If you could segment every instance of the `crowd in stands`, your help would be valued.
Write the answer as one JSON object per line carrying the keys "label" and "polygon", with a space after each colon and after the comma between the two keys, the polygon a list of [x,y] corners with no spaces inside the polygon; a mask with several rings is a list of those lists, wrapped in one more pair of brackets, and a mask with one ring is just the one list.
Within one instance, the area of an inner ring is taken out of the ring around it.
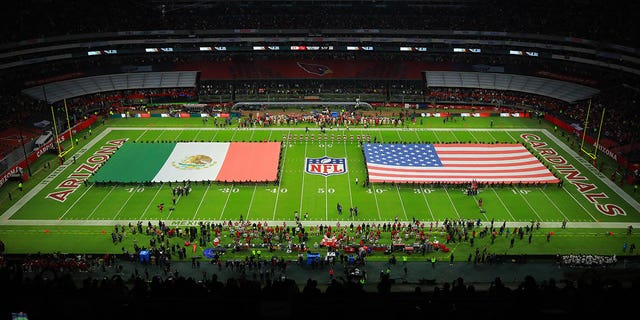
{"label": "crowd in stands", "polygon": [[[525,310],[531,316],[616,316],[628,313],[628,307],[638,295],[638,279],[631,274],[624,278],[609,277],[607,273],[596,273],[613,267],[612,257],[593,257],[563,256],[567,266],[579,265],[600,268],[558,279],[552,278],[537,279],[530,275],[508,280],[498,276],[486,286],[480,283],[470,283],[460,276],[448,280],[446,273],[433,275],[439,280],[427,286],[416,285],[414,290],[400,289],[401,285],[389,277],[389,270],[365,277],[374,285],[366,287],[367,282],[337,274],[325,282],[310,276],[306,280],[286,276],[289,261],[271,255],[243,260],[231,260],[208,267],[201,267],[192,260],[192,266],[198,273],[186,273],[168,265],[156,267],[115,255],[96,256],[86,255],[40,254],[29,256],[0,255],[0,283],[6,292],[0,310],[4,314],[23,311],[32,319],[44,319],[62,316],[66,319],[108,319],[209,316],[216,313],[238,312],[246,316],[280,319],[297,318],[302,314],[307,318],[325,318],[329,313],[344,316],[411,317],[456,316],[495,317],[497,313],[516,314]],[[584,264],[582,259],[590,259],[594,263]]]}
{"label": "crowd in stands", "polygon": [[600,128],[602,128],[602,137],[607,137],[618,143],[618,145],[625,145],[638,142],[638,134],[640,131],[640,114],[635,110],[637,104],[640,100],[640,88],[621,85],[604,90],[601,94],[597,95],[592,99],[583,101],[573,105],[569,105],[562,109],[550,109],[568,118],[579,122],[583,128],[584,127],[587,116],[589,120],[587,129],[592,135],[596,136]]}
{"label": "crowd in stands", "polygon": [[[573,1],[569,0],[520,4],[497,1],[462,1],[450,3],[427,3],[420,1],[390,1],[334,3],[302,2],[293,5],[287,2],[254,2],[249,5],[231,1],[216,1],[192,5],[177,3],[145,2],[132,3],[120,0],[101,4],[91,4],[80,1],[55,2],[27,1],[12,4],[2,17],[8,27],[2,31],[4,42],[59,35],[132,30],[169,30],[246,29],[310,29],[317,33],[324,29],[474,30],[501,32],[508,31],[513,32],[577,37],[629,45],[637,45],[637,23],[632,14],[640,9],[635,3],[623,8],[610,8],[608,4],[595,1]],[[141,16],[131,12],[146,12]],[[27,16],[28,20],[20,18]]]}

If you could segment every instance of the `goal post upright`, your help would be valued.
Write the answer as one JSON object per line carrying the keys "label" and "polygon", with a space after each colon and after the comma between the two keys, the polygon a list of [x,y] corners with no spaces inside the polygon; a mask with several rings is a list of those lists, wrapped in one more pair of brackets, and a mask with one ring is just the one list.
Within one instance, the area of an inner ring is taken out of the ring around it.
{"label": "goal post upright", "polygon": [[71,146],[68,150],[62,151],[61,142],[58,131],[58,128],[54,109],[53,105],[51,106],[52,118],[54,126],[55,138],[57,143],[58,153],[58,158],[62,158],[69,152],[74,149],[73,131],[70,123],[66,99],[64,99],[64,105],[65,115],[69,132],[69,138],[71,142]]}
{"label": "goal post upright", "polygon": [[588,121],[590,115],[591,103],[590,99],[585,120],[580,149],[584,154],[588,156],[593,160],[595,165],[597,157],[597,153],[599,148],[599,144],[602,130],[602,125],[603,125],[606,108],[603,108],[601,115],[601,119],[598,128],[598,133],[595,140],[594,148],[593,152],[587,151],[584,147],[585,140],[589,122]]}

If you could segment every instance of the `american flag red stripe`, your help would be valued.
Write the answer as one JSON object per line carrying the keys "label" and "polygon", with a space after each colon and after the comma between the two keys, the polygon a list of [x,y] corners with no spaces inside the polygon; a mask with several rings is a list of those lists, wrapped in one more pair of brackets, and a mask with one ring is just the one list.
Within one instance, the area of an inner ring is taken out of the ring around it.
{"label": "american flag red stripe", "polygon": [[484,183],[555,183],[559,181],[542,163],[521,144],[382,144],[365,144],[365,154],[370,182],[425,183],[441,182],[450,183],[467,183],[473,181]]}

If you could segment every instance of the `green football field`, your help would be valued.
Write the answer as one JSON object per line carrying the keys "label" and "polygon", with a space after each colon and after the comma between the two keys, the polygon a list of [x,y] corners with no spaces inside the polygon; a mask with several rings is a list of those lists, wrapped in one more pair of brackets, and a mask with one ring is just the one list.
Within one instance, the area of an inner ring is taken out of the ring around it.
{"label": "green football field", "polygon": [[[409,222],[417,220],[427,223],[449,220],[480,220],[485,224],[494,219],[497,227],[505,221],[512,226],[522,226],[535,221],[547,228],[558,228],[565,219],[570,230],[621,230],[640,221],[640,206],[636,200],[591,165],[560,138],[532,119],[498,119],[492,128],[487,119],[469,119],[444,125],[440,119],[428,119],[402,128],[388,127],[362,128],[332,128],[321,134],[318,128],[310,125],[309,130],[317,139],[284,139],[285,136],[305,136],[305,126],[260,128],[215,128],[202,123],[200,119],[152,119],[113,119],[89,136],[68,155],[65,164],[46,172],[40,181],[33,181],[20,199],[4,204],[0,225],[0,237],[9,240],[31,234],[41,242],[44,231],[57,230],[69,236],[67,248],[74,248],[73,233],[89,234],[95,230],[110,232],[114,225],[161,220],[172,226],[196,225],[200,222],[236,221],[240,219],[257,222],[264,221],[274,224],[293,224],[296,212],[304,225],[359,223]],[[421,185],[371,184],[365,187],[366,171],[362,146],[359,141],[374,141],[382,142],[459,142],[468,143],[523,142],[554,172],[565,178],[564,185],[504,185],[482,186],[476,196],[466,195],[464,185],[437,186],[429,184]],[[282,141],[279,182],[243,184],[192,182],[190,194],[177,197],[175,208],[170,211],[173,196],[172,190],[178,183],[117,184],[96,184],[83,181],[103,163],[124,143],[181,142]],[[345,158],[347,170],[344,174],[325,176],[305,173],[305,159],[322,157]],[[13,246],[18,251],[39,250],[22,242]],[[349,214],[350,207],[358,207],[358,216]],[[483,201],[484,213],[477,207],[480,197]],[[341,215],[336,210],[338,202],[344,208]],[[165,203],[163,211],[157,207]],[[338,140],[338,134],[347,138]]]}

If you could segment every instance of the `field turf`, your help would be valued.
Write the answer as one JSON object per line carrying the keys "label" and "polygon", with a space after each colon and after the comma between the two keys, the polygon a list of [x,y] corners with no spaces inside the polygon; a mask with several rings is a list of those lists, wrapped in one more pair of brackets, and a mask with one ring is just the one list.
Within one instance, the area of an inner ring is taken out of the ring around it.
{"label": "field turf", "polygon": [[[297,211],[304,225],[350,224],[421,221],[427,225],[446,220],[480,221],[486,227],[493,219],[496,227],[505,222],[511,228],[539,222],[543,230],[535,234],[537,242],[528,248],[510,249],[507,241],[495,245],[495,252],[545,254],[566,253],[629,254],[621,251],[623,242],[636,242],[637,236],[626,234],[628,225],[640,226],[640,207],[635,196],[624,191],[570,147],[566,139],[538,120],[493,118],[494,124],[491,128],[488,119],[469,118],[446,123],[436,117],[399,127],[336,127],[326,130],[327,140],[314,125],[309,126],[309,134],[324,137],[319,140],[283,139],[284,135],[306,135],[304,125],[263,128],[212,127],[198,119],[109,119],[105,125],[100,125],[69,154],[64,165],[40,171],[37,176],[28,181],[23,196],[13,189],[14,200],[3,199],[0,238],[6,245],[8,253],[61,252],[119,253],[121,248],[112,244],[110,235],[115,225],[126,225],[140,221],[156,223],[161,220],[172,226],[186,226],[201,223],[244,220],[292,225]],[[476,196],[467,195],[463,186],[364,184],[366,177],[365,163],[358,137],[363,141],[375,139],[379,142],[526,142],[536,154],[544,149],[541,159],[557,172],[553,162],[562,157],[571,167],[563,185],[506,185],[482,186]],[[161,141],[202,142],[225,141],[282,141],[280,180],[276,183],[248,183],[236,184],[192,182],[190,194],[177,197],[175,209],[171,211],[172,189],[177,183],[99,185],[83,181],[83,168],[94,167],[100,150],[123,143],[151,143]],[[347,158],[347,173],[328,177],[305,173],[305,158],[324,157]],[[544,244],[548,231],[554,232],[552,244]],[[358,207],[358,216],[350,216],[350,207]],[[484,213],[476,205],[480,197],[483,201]],[[552,149],[559,155],[550,158],[548,149]],[[344,209],[339,215],[336,207],[339,202]],[[567,220],[567,229],[560,228],[563,220]],[[346,136],[346,141],[335,138],[338,134]],[[162,212],[157,206],[165,203]]]}

